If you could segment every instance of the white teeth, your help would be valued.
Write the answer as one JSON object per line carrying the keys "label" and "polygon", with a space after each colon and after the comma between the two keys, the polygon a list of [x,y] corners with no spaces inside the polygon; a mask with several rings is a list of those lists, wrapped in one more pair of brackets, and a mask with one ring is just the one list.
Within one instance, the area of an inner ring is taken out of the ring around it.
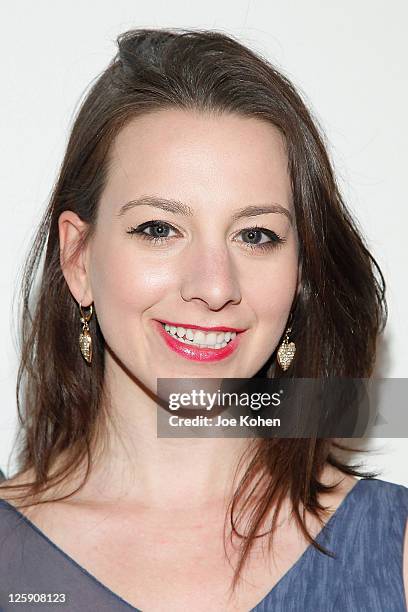
{"label": "white teeth", "polygon": [[214,346],[216,343],[216,339],[217,335],[215,332],[211,332],[206,334],[206,339],[205,344],[207,344],[211,346]]}
{"label": "white teeth", "polygon": [[236,337],[236,332],[210,332],[206,333],[201,330],[172,326],[166,323],[164,325],[164,329],[178,340],[187,344],[193,344],[200,348],[213,348],[217,349],[226,346],[228,342]]}
{"label": "white teeth", "polygon": [[194,334],[194,340],[193,340],[195,344],[205,344],[206,338],[206,337],[205,333],[200,330],[196,330]]}

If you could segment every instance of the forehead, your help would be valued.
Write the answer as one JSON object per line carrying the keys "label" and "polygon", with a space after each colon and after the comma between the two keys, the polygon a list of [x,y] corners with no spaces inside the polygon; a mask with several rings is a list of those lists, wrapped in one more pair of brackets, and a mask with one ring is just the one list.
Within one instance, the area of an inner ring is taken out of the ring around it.
{"label": "forehead", "polygon": [[221,203],[243,204],[273,198],[289,208],[291,198],[286,149],[284,138],[276,127],[264,121],[231,114],[216,115],[176,109],[169,109],[147,114],[132,120],[118,133],[112,145],[106,190],[114,201],[149,194],[174,197],[198,206],[208,206],[209,200]]}

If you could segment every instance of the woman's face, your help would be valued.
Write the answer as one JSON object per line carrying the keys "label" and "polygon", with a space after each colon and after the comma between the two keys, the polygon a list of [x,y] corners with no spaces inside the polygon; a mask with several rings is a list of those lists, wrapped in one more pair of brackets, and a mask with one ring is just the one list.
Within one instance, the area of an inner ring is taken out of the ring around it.
{"label": "woman's face", "polygon": [[[298,245],[284,142],[278,131],[268,123],[229,114],[217,117],[179,110],[164,110],[135,119],[120,132],[113,145],[107,183],[100,202],[96,231],[85,257],[90,293],[103,335],[110,349],[129,372],[151,390],[156,390],[156,379],[160,377],[251,377],[263,366],[274,350],[284,330],[298,284]],[[219,330],[199,336],[196,327],[237,328],[244,331],[231,340]],[[178,324],[181,341],[170,335],[158,320]],[[238,217],[238,211],[249,207],[245,216]],[[210,350],[201,345],[215,342]],[[154,198],[163,200],[161,208]]]}

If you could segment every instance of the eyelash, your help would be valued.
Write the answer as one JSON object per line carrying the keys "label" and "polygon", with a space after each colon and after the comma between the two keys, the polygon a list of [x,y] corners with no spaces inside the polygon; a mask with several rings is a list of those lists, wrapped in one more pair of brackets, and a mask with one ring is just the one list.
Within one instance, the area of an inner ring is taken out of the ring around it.
{"label": "eyelash", "polygon": [[[257,250],[264,251],[272,249],[276,249],[282,246],[286,239],[278,235],[274,232],[265,228],[257,226],[254,226],[240,231],[239,233],[254,231],[260,231],[265,234],[270,238],[273,238],[269,242],[258,244],[243,243],[245,247],[253,251]],[[135,235],[139,238],[146,239],[155,244],[161,244],[174,237],[157,237],[144,233],[144,230],[150,227],[156,227],[158,226],[172,229],[176,231],[175,228],[166,222],[156,220],[152,220],[135,227],[129,227],[127,233]]]}

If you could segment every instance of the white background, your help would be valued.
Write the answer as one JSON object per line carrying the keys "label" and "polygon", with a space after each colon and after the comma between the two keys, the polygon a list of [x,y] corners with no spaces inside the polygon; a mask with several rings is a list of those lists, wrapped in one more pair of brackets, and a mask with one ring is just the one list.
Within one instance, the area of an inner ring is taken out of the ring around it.
{"label": "white background", "polygon": [[[172,27],[217,29],[237,36],[247,45],[266,56],[294,82],[326,133],[329,150],[346,201],[354,213],[385,276],[388,286],[389,322],[381,344],[376,377],[408,377],[407,285],[403,262],[407,262],[408,223],[406,187],[408,130],[407,125],[407,4],[402,0],[390,3],[370,0],[332,2],[318,1],[231,0],[224,2],[209,0],[205,3],[116,0],[112,2],[71,0],[66,2],[51,0],[2,1],[0,12],[1,101],[1,132],[0,321],[1,344],[0,349],[0,467],[10,478],[15,470],[11,453],[17,419],[15,389],[18,362],[15,337],[17,306],[18,277],[36,224],[45,208],[62,159],[73,114],[88,85],[106,66],[116,52],[115,39],[118,34],[134,27]],[[379,477],[408,486],[406,438],[370,440],[367,446],[374,450],[362,459],[368,468],[382,471]]]}

